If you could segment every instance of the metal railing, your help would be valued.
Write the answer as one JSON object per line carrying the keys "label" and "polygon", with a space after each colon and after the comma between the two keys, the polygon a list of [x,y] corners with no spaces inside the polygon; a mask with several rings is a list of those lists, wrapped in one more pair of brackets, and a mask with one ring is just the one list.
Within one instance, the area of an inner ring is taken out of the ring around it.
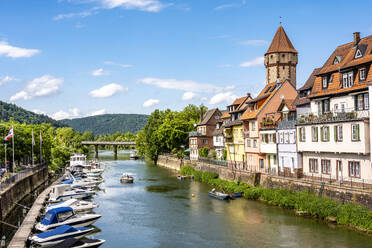
{"label": "metal railing", "polygon": [[348,109],[338,110],[333,110],[328,112],[322,113],[310,113],[306,115],[302,115],[298,118],[297,119],[296,123],[299,124],[320,123],[328,123],[340,121],[355,120],[357,120],[369,118],[369,110],[356,110],[353,108],[346,108]]}
{"label": "metal railing", "polygon": [[289,120],[287,121],[282,121],[278,122],[278,129],[286,129],[295,128],[296,120]]}
{"label": "metal railing", "polygon": [[210,164],[215,165],[227,167],[228,165],[227,161],[225,160],[218,160],[207,158],[203,158],[199,157],[196,161],[200,161],[201,162]]}
{"label": "metal railing", "polygon": [[191,132],[189,132],[189,137],[194,137],[203,136],[203,134],[195,131]]}
{"label": "metal railing", "polygon": [[0,191],[2,191],[6,189],[12,185],[13,184],[21,180],[30,175],[34,172],[39,170],[45,167],[47,167],[47,163],[43,163],[32,167],[26,168],[14,174],[10,175],[7,176],[1,179],[0,186]]}

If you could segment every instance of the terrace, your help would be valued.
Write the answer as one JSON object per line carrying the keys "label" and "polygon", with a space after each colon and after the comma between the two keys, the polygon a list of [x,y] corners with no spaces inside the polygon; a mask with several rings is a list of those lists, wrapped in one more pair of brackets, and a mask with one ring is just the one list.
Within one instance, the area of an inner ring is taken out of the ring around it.
{"label": "terrace", "polygon": [[301,115],[296,121],[297,125],[306,124],[318,124],[338,122],[345,121],[361,120],[369,118],[369,110],[344,109],[343,111],[331,111],[321,114],[314,113],[310,113],[307,115]]}

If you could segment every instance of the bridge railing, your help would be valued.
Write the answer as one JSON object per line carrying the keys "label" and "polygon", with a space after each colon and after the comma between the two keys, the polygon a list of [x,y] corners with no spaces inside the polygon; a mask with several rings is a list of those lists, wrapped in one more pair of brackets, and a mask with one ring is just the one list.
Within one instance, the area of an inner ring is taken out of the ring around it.
{"label": "bridge railing", "polygon": [[136,145],[136,142],[134,141],[82,141],[81,143],[84,145]]}

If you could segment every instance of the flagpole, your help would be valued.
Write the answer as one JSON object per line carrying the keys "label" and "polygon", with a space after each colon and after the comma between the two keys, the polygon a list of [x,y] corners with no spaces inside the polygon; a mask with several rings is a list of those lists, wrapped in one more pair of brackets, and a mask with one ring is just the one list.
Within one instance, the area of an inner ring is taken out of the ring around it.
{"label": "flagpole", "polygon": [[13,160],[12,173],[15,167],[15,154],[14,147],[14,143],[15,133],[14,135],[15,131],[14,133],[14,127],[12,126],[13,131],[12,140],[12,144],[13,156]]}
{"label": "flagpole", "polygon": [[5,150],[4,148],[5,152],[4,150],[5,153],[5,157],[4,155],[5,159],[5,166],[7,166],[7,143],[4,144]]}
{"label": "flagpole", "polygon": [[41,129],[40,132],[40,166],[42,163],[42,142]]}
{"label": "flagpole", "polygon": [[32,167],[34,164],[34,139],[33,128],[32,131]]}

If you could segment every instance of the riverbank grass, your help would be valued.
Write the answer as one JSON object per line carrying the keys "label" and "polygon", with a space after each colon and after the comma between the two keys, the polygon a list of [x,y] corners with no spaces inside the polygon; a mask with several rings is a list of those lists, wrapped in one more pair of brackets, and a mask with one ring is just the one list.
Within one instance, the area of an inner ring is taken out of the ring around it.
{"label": "riverbank grass", "polygon": [[335,219],[338,224],[346,225],[361,231],[372,233],[372,211],[365,207],[354,204],[341,204],[331,199],[319,197],[309,192],[295,192],[283,189],[271,189],[259,187],[252,187],[245,183],[239,182],[232,182],[220,179],[217,173],[197,171],[192,166],[183,166],[180,171],[182,175],[193,176],[195,180],[206,183],[219,190],[228,193],[238,192],[242,191],[244,198],[252,200],[261,200],[273,205],[295,210],[320,219],[329,220],[333,220]]}

